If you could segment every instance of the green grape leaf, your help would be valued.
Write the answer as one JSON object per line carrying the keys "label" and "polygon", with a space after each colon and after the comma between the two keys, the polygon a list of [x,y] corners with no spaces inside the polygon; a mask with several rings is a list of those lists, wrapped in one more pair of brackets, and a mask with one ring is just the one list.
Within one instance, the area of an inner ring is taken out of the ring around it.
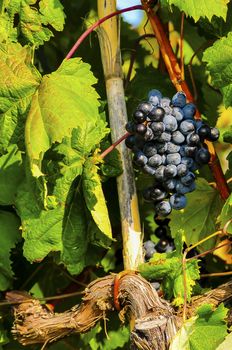
{"label": "green grape leaf", "polygon": [[1,136],[0,141],[0,153],[6,150],[10,143],[23,144],[24,140],[24,125],[32,97],[39,85],[40,79],[39,73],[37,73],[34,67],[28,62],[30,53],[27,47],[22,47],[18,44],[1,44],[0,47],[0,132]]}
{"label": "green grape leaf", "polygon": [[[176,251],[168,253],[155,253],[151,259],[146,263],[140,265],[139,270],[142,276],[148,279],[154,280],[157,279],[163,279],[163,289],[166,297],[170,299],[174,296],[174,300],[173,303],[178,306],[184,303],[184,291],[182,253],[182,241],[181,234],[178,234],[175,240]],[[186,286],[187,298],[189,302],[190,300],[193,286],[195,285],[195,280],[200,279],[198,263],[197,259],[193,259],[186,262]]]}
{"label": "green grape leaf", "polygon": [[216,350],[227,350],[232,348],[232,333],[228,334],[223,342],[218,346]]}
{"label": "green grape leaf", "polygon": [[[40,176],[41,174],[40,164],[44,153],[51,147],[52,143],[61,142],[64,137],[70,137],[74,128],[79,128],[79,139],[76,138],[74,147],[82,153],[83,148],[89,146],[86,141],[87,138],[91,146],[96,145],[96,140],[91,139],[91,135],[96,135],[95,127],[100,130],[97,124],[101,124],[103,122],[99,119],[98,106],[99,108],[98,95],[92,85],[97,82],[92,73],[90,72],[89,65],[84,63],[79,58],[75,58],[63,62],[56,72],[44,77],[37,92],[33,97],[31,107],[26,124],[26,145],[31,164],[33,175]],[[100,133],[100,139],[104,136]],[[85,152],[90,152],[88,148]]]}
{"label": "green grape leaf", "polygon": [[[17,35],[19,40],[36,46],[42,45],[44,41],[48,41],[53,35],[52,28],[58,31],[62,31],[64,26],[65,15],[63,11],[63,7],[59,0],[41,0],[37,3],[39,7],[35,6],[37,0],[11,0],[4,8],[0,17],[0,21],[5,20],[4,31],[2,40],[8,38],[13,41],[17,41]],[[18,16],[18,25],[15,27],[14,19],[17,14]]]}
{"label": "green grape leaf", "polygon": [[0,257],[0,290],[2,291],[7,289],[11,287],[12,282],[13,278],[13,273],[11,268],[10,253],[11,249],[15,247],[16,243],[20,241],[21,236],[19,231],[20,221],[17,216],[12,213],[0,210],[0,220],[1,234]]}
{"label": "green grape leaf", "polygon": [[223,140],[224,142],[231,143],[232,145],[232,126],[230,125],[227,130],[223,133]]}
{"label": "green grape leaf", "polygon": [[22,161],[21,156],[21,152],[19,152],[17,146],[13,145],[8,147],[8,152],[1,157],[0,158],[0,170],[1,168],[0,175],[0,205],[10,205],[14,204],[15,195],[17,190],[18,186],[22,180],[23,176]]}
{"label": "green grape leaf", "polygon": [[195,22],[199,20],[200,17],[205,17],[211,20],[213,15],[214,16],[221,17],[225,20],[226,19],[227,9],[227,5],[229,1],[230,0],[202,0],[201,2],[194,0],[189,1],[177,0],[167,0],[168,4],[177,6],[180,10],[184,12],[186,16],[191,16],[194,20]]}
{"label": "green grape leaf", "polygon": [[203,61],[207,63],[207,67],[210,73],[212,80],[211,82],[214,87],[219,89],[222,93],[225,107],[229,107],[232,103],[232,64],[231,60],[232,46],[232,33],[230,32],[227,37],[224,37],[218,40],[210,47],[204,51],[203,57]]}
{"label": "green grape leaf", "polygon": [[84,163],[83,176],[83,192],[87,208],[88,208],[91,214],[94,221],[99,229],[104,235],[110,239],[112,238],[112,234],[111,227],[109,219],[108,212],[101,184],[100,177],[98,173],[99,168],[94,163],[94,158],[90,158]]}
{"label": "green grape leaf", "polygon": [[[232,194],[230,194],[230,195],[226,201],[223,207],[219,217],[220,227],[223,228],[232,218]],[[231,223],[227,226],[226,231],[231,234],[232,234],[232,222],[229,222]]]}
{"label": "green grape leaf", "polygon": [[215,350],[219,344],[223,341],[227,333],[227,328],[225,320],[228,311],[222,303],[214,312],[210,304],[206,304],[198,309],[197,316],[195,316],[185,322],[172,341],[170,345],[170,350]]}
{"label": "green grape leaf", "polygon": [[[223,203],[219,195],[219,192],[208,184],[207,181],[200,177],[196,182],[196,190],[186,196],[187,198],[187,204],[186,208],[180,211],[177,210],[173,211],[171,215],[170,227],[173,237],[180,231],[184,235],[187,245],[194,244],[208,236],[213,233],[217,230],[216,225],[216,219],[220,213]],[[214,246],[215,240],[211,239],[205,242],[200,246],[207,250]]]}

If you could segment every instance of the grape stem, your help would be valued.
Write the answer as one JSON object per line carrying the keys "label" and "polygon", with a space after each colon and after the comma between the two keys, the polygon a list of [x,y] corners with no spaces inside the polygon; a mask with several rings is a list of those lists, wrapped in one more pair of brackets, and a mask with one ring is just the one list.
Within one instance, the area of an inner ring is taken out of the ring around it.
{"label": "grape stem", "polygon": [[131,11],[138,10],[143,10],[143,6],[141,5],[135,5],[137,6],[133,6],[129,7],[113,12],[106,16],[102,18],[97,21],[92,25],[81,35],[65,57],[66,59],[70,59],[74,54],[77,50],[80,45],[91,32],[92,32],[104,22],[109,19],[120,14]]}
{"label": "grape stem", "polygon": [[127,132],[128,133],[126,133],[116,141],[104,151],[101,153],[100,158],[102,158],[102,159],[112,151],[116,148],[116,146],[122,142],[124,140],[131,134]]}
{"label": "grape stem", "polygon": [[[150,2],[147,0],[141,0],[141,2],[149,20],[159,45],[161,54],[162,56],[171,80],[177,91],[184,91],[187,97],[188,101],[194,102],[193,96],[185,80],[182,79],[181,69],[178,62],[176,55],[174,53],[169,40],[165,32],[164,27],[160,19],[154,11],[150,6]],[[211,157],[209,164],[211,170],[217,185],[217,188],[223,200],[226,200],[230,194],[230,190],[227,183],[225,178],[217,155],[213,145],[211,142],[207,141],[207,146],[208,146]],[[197,109],[195,118],[199,120],[201,119],[201,113]]]}

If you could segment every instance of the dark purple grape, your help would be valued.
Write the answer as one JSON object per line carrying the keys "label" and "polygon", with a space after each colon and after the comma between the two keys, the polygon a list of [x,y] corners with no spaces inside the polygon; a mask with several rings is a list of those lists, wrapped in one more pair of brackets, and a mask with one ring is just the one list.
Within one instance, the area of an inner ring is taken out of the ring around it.
{"label": "dark purple grape", "polygon": [[150,196],[153,201],[160,201],[166,198],[167,197],[167,193],[163,188],[155,187],[151,189],[151,194]]}
{"label": "dark purple grape", "polygon": [[169,224],[170,220],[171,219],[167,218],[163,219],[159,218],[155,215],[154,218],[155,223],[160,226],[167,226]]}
{"label": "dark purple grape", "polygon": [[152,201],[151,196],[151,190],[154,188],[150,187],[147,187],[149,188],[144,189],[142,195],[143,193],[143,198],[147,201]]}
{"label": "dark purple grape", "polygon": [[194,133],[191,133],[187,135],[186,140],[187,144],[190,146],[197,146],[200,142],[200,138],[198,134]]}
{"label": "dark purple grape", "polygon": [[203,148],[201,148],[197,151],[196,156],[195,158],[197,163],[202,164],[207,164],[210,160],[210,155],[209,151],[205,148],[201,147]]}
{"label": "dark purple grape", "polygon": [[137,110],[138,110],[142,112],[146,115],[148,115],[153,108],[153,105],[149,102],[143,102],[138,105]]}
{"label": "dark purple grape", "polygon": [[152,141],[151,140],[155,137],[154,136],[153,132],[148,126],[146,132],[143,137],[146,142]]}
{"label": "dark purple grape", "polygon": [[210,137],[210,135],[211,131],[209,126],[205,124],[203,124],[197,131],[197,132],[201,139],[205,139],[209,137]]}
{"label": "dark purple grape", "polygon": [[160,241],[156,244],[155,248],[158,253],[162,253],[166,252],[167,247],[169,243],[169,241],[168,240],[164,238],[165,239],[160,239]]}
{"label": "dark purple grape", "polygon": [[160,226],[155,229],[154,234],[159,238],[164,238],[167,234],[167,230],[165,226]]}
{"label": "dark purple grape", "polygon": [[165,178],[172,178],[176,176],[177,174],[177,168],[176,166],[172,164],[167,164],[169,165],[165,166],[164,170],[164,174]]}
{"label": "dark purple grape", "polygon": [[147,158],[144,154],[143,152],[139,151],[135,153],[133,159],[134,163],[139,166],[143,166],[147,163],[148,159]]}
{"label": "dark purple grape", "polygon": [[133,115],[134,119],[136,123],[142,123],[146,121],[146,117],[142,111],[140,110],[136,110]]}
{"label": "dark purple grape", "polygon": [[192,158],[188,157],[182,157],[181,159],[181,163],[184,164],[189,168],[193,166],[194,162],[194,160]]}
{"label": "dark purple grape", "polygon": [[167,150],[167,143],[158,143],[157,141],[156,146],[157,152],[161,155],[163,155]]}
{"label": "dark purple grape", "polygon": [[127,147],[131,149],[135,146],[136,142],[136,139],[134,135],[130,135],[125,139],[125,143]]}
{"label": "dark purple grape", "polygon": [[126,125],[125,127],[127,132],[131,133],[131,134],[135,133],[136,129],[136,127],[133,121],[129,121]]}
{"label": "dark purple grape", "polygon": [[197,147],[191,146],[184,146],[184,152],[183,156],[190,157],[194,157],[197,150]]}
{"label": "dark purple grape", "polygon": [[150,127],[152,130],[155,136],[157,135],[161,135],[164,132],[165,128],[164,123],[160,122],[152,122],[150,125]]}
{"label": "dark purple grape", "polygon": [[162,121],[165,114],[165,112],[163,108],[161,107],[154,107],[156,108],[152,107],[154,108],[150,111],[149,116],[150,120],[153,121],[159,122]]}
{"label": "dark purple grape", "polygon": [[136,127],[136,133],[140,135],[144,135],[147,131],[147,127],[143,124],[137,124]]}
{"label": "dark purple grape", "polygon": [[175,190],[177,182],[177,180],[172,178],[172,179],[165,180],[163,184],[163,185],[165,188],[166,189],[171,192],[174,190]]}
{"label": "dark purple grape", "polygon": [[219,130],[215,127],[212,127],[210,130],[210,136],[207,138],[208,140],[214,142],[212,141],[217,141],[219,138],[220,134]]}

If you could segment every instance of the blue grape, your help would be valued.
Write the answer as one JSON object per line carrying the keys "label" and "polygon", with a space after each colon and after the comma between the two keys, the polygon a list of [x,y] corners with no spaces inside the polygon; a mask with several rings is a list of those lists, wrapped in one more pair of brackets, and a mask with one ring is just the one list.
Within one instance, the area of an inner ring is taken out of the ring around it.
{"label": "blue grape", "polygon": [[181,178],[180,182],[184,184],[182,185],[189,186],[195,181],[195,177],[194,173],[190,172],[188,172],[185,176],[181,177]]}
{"label": "blue grape", "polygon": [[172,164],[177,165],[181,163],[181,157],[179,153],[170,153],[172,154],[167,154],[167,164]]}
{"label": "blue grape", "polygon": [[155,105],[158,105],[159,104],[162,97],[162,95],[160,91],[155,89],[154,89],[150,91],[149,90],[148,97],[149,102],[150,102]]}
{"label": "blue grape", "polygon": [[165,178],[172,178],[176,176],[177,174],[177,168],[176,166],[172,164],[168,164],[165,168],[164,170],[164,174]]}
{"label": "blue grape", "polygon": [[166,216],[170,214],[172,209],[170,203],[167,201],[163,201],[159,202],[155,207],[155,210],[158,215],[161,216]]}
{"label": "blue grape", "polygon": [[170,204],[173,209],[180,210],[186,207],[187,201],[186,197],[184,197],[186,196],[181,194],[175,193],[177,194],[173,194],[170,198]]}
{"label": "blue grape", "polygon": [[150,196],[153,201],[160,201],[166,198],[167,197],[167,193],[163,188],[155,187],[151,189],[151,194]]}
{"label": "blue grape", "polygon": [[194,116],[196,111],[196,106],[192,103],[187,103],[183,108],[182,110],[184,115],[184,119],[193,119]]}
{"label": "blue grape", "polygon": [[162,107],[169,107],[171,102],[171,100],[167,97],[163,97],[162,99],[161,97],[160,103]]}
{"label": "blue grape", "polygon": [[172,104],[174,107],[178,107],[183,108],[185,106],[186,102],[186,96],[184,92],[180,91],[181,92],[177,92],[173,97],[172,100]]}
{"label": "blue grape", "polygon": [[164,165],[160,165],[156,170],[155,174],[155,178],[159,181],[163,181],[164,175],[164,171],[165,167]]}
{"label": "blue grape", "polygon": [[180,163],[182,164],[177,165],[177,175],[180,177],[185,176],[188,172],[188,167],[184,164]]}
{"label": "blue grape", "polygon": [[177,122],[179,122],[183,120],[184,116],[182,109],[178,107],[173,107],[172,111],[172,115],[176,118]]}
{"label": "blue grape", "polygon": [[194,181],[191,185],[187,186],[183,185],[181,182],[177,182],[176,187],[176,192],[182,194],[184,194],[194,191],[196,186],[195,187],[195,183]]}
{"label": "blue grape", "polygon": [[171,142],[167,142],[167,151],[165,152],[170,153],[175,153],[179,152],[180,148],[180,146],[175,144]]}
{"label": "blue grape", "polygon": [[164,132],[159,136],[160,137],[156,140],[160,142],[165,142],[165,143],[170,141],[171,139],[171,134],[166,132]]}
{"label": "blue grape", "polygon": [[195,131],[195,129],[194,122],[191,120],[185,120],[181,122],[179,126],[179,130],[180,130],[182,134],[186,135],[191,132]]}
{"label": "blue grape", "polygon": [[169,180],[165,180],[163,184],[164,186],[167,190],[172,192],[176,187],[177,181],[176,179],[167,179]]}
{"label": "blue grape", "polygon": [[182,142],[183,144],[185,140],[185,136],[178,130],[177,130],[173,132],[172,135],[172,142],[178,145],[182,144]]}
{"label": "blue grape", "polygon": [[192,158],[188,157],[182,157],[181,159],[181,163],[184,164],[189,168],[193,166],[194,162],[194,160]]}
{"label": "blue grape", "polygon": [[172,132],[176,130],[178,126],[177,122],[174,116],[170,115],[165,115],[163,119],[163,122],[165,126],[165,131],[167,131]]}
{"label": "blue grape", "polygon": [[153,156],[148,159],[148,165],[149,165],[155,168],[162,164],[163,162],[162,156],[158,154],[154,154]]}
{"label": "blue grape", "polygon": [[145,143],[145,144],[143,148],[143,152],[148,158],[153,156],[153,155],[157,154],[157,151],[153,142],[149,142]]}
{"label": "blue grape", "polygon": [[147,128],[146,132],[143,136],[144,140],[148,142],[152,140],[154,137],[153,131],[147,126]]}
{"label": "blue grape", "polygon": [[138,105],[137,110],[138,110],[142,112],[146,115],[148,115],[153,108],[153,105],[149,102],[143,102]]}

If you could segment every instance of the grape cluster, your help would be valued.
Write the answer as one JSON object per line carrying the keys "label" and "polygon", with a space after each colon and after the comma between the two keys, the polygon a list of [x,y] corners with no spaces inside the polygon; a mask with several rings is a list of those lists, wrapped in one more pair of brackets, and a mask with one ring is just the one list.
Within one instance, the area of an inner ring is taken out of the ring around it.
{"label": "grape cluster", "polygon": [[148,100],[139,104],[133,115],[133,120],[127,123],[126,130],[131,134],[125,139],[126,146],[134,151],[133,161],[138,167],[142,168],[144,172],[154,176],[155,181],[153,186],[146,189],[143,194],[145,200],[154,202],[156,214],[160,216],[166,216],[170,214],[172,209],[180,210],[186,206],[186,193],[191,192],[195,189],[195,171],[203,165],[208,163],[210,159],[210,154],[204,140],[215,141],[219,138],[219,132],[217,128],[211,127],[199,120],[194,120],[196,109],[195,104],[186,102],[186,96],[184,92],[177,92],[171,100],[166,97],[162,97],[161,91],[155,90],[151,90],[148,95]]}
{"label": "grape cluster", "polygon": [[158,252],[159,253],[165,253],[170,252],[174,250],[174,244],[173,240],[170,236],[168,230],[168,224],[170,220],[168,219],[163,219],[165,220],[160,219],[155,216],[154,218],[155,222],[158,226],[155,230],[154,233],[159,240],[156,244],[153,241],[149,240],[145,241],[143,245],[144,249],[145,257],[146,260],[148,260],[152,257],[154,253]]}

